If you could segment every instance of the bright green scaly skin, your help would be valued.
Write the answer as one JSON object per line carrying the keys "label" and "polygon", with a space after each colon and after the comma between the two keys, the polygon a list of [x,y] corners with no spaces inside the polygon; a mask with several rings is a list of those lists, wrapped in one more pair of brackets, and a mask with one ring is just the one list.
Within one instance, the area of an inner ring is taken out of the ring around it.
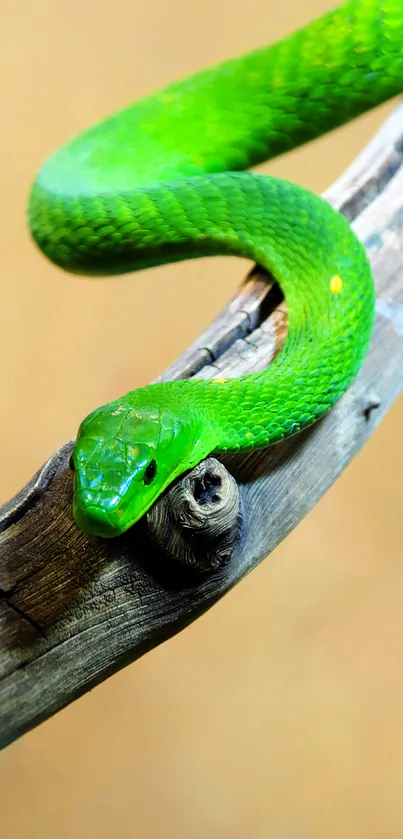
{"label": "bright green scaly skin", "polygon": [[403,89],[403,0],[352,0],[280,43],[212,68],[140,101],[82,135],[51,157],[40,171],[30,196],[29,221],[33,236],[48,258],[69,271],[96,275],[120,273],[178,260],[216,254],[231,254],[249,258],[273,272],[285,293],[289,312],[288,338],[276,361],[263,373],[226,381],[187,380],[148,386],[134,391],[93,413],[81,423],[73,457],[75,472],[74,517],[84,531],[104,536],[119,535],[139,519],[172,480],[211,453],[265,447],[311,424],[329,410],[354,379],[368,347],[373,322],[374,290],[366,254],[345,219],[319,198],[288,182],[239,171],[312,139],[393,96]]}

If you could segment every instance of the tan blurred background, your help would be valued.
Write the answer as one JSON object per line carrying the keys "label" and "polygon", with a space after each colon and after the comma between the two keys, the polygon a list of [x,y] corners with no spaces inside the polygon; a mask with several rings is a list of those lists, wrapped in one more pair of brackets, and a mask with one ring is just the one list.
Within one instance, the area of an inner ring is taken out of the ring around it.
{"label": "tan blurred background", "polygon": [[[0,754],[0,834],[5,839],[186,839],[325,839],[401,839],[403,833],[403,574],[401,481],[403,401],[399,402],[355,462],[305,521],[253,574],[193,626],[117,675]],[[205,0],[200,4],[179,0],[68,0],[2,0],[0,42],[2,105],[0,141],[1,200],[0,204],[2,349],[0,502],[18,490],[55,448],[73,435],[80,420],[92,408],[157,375],[205,326],[242,277],[244,265],[228,259],[190,263],[111,281],[92,281],[67,276],[45,262],[29,240],[25,224],[25,202],[29,183],[42,160],[62,142],[100,117],[176,77],[281,36],[335,4],[330,0]],[[346,167],[386,114],[390,106],[265,168],[321,191]],[[150,285],[158,279],[158,297]]]}

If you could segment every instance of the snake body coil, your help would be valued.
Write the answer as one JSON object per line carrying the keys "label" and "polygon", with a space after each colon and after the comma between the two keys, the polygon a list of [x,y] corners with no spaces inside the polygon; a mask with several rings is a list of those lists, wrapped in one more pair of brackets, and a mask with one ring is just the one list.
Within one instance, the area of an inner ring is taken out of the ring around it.
{"label": "snake body coil", "polygon": [[185,380],[142,387],[93,412],[81,423],[73,456],[75,472],[74,514],[77,524],[87,532],[109,537],[122,533],[140,517],[172,480],[211,453],[262,448],[308,426],[329,410],[352,382],[363,360],[370,339],[374,312],[374,290],[366,253],[344,218],[318,197],[289,182],[241,171],[324,133],[399,93],[403,88],[403,0],[352,0],[280,42],[197,74],[131,106],[73,140],[44,164],[33,186],[29,202],[29,222],[34,239],[49,258],[71,272],[98,275],[117,274],[184,259],[218,254],[237,255],[258,262],[276,277],[286,297],[290,317],[286,344],[274,363],[262,373],[224,381]]}

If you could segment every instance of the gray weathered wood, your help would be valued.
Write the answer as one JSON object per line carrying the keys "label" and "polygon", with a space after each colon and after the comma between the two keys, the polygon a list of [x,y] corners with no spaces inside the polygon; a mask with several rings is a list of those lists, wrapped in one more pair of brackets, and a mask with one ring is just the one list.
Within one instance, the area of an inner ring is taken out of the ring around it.
{"label": "gray weathered wood", "polygon": [[[83,535],[75,526],[71,514],[72,485],[68,467],[71,442],[55,454],[21,493],[0,510],[0,745],[5,745],[128,663],[187,625],[213,604],[263,559],[315,504],[371,434],[403,386],[403,107],[398,108],[360,158],[327,193],[327,198],[347,214],[367,248],[376,280],[378,313],[370,352],[357,380],[333,411],[312,429],[276,447],[250,456],[226,458],[225,463],[237,479],[247,526],[243,543],[237,547],[228,565],[196,581],[164,560],[153,549],[143,520],[124,537],[106,542]],[[234,375],[257,368],[279,350],[286,323],[286,312],[281,303],[267,320],[267,290],[256,276],[249,279],[224,314],[169,371],[169,375]]]}
{"label": "gray weathered wood", "polygon": [[168,488],[146,514],[148,531],[164,557],[164,563],[168,557],[188,570],[192,569],[198,574],[216,570],[228,562],[244,533],[245,525],[237,483],[222,463],[215,458],[208,457]]}

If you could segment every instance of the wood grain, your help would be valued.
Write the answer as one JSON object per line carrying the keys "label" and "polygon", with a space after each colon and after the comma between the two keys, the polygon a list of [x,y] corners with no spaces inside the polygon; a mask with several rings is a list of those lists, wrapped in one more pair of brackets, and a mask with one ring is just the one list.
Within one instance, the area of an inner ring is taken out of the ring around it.
{"label": "wood grain", "polygon": [[[71,517],[71,479],[68,469],[71,441],[53,456],[24,490],[0,510],[0,745],[6,745],[105,678],[193,621],[250,571],[278,544],[315,504],[371,434],[401,389],[403,377],[403,107],[398,108],[372,143],[325,197],[347,214],[366,247],[373,266],[377,289],[377,317],[371,348],[360,375],[336,408],[311,430],[272,449],[246,457],[226,458],[224,463],[237,480],[246,523],[244,538],[226,567],[198,582],[165,564],[152,546],[143,521],[121,539],[106,542],[80,534]],[[194,366],[194,375],[233,375],[252,370],[274,355],[285,323],[285,309],[276,304],[269,320],[265,309],[266,291],[236,322],[228,312],[206,333],[175,368],[175,376],[186,375],[194,353],[203,359]]]}

